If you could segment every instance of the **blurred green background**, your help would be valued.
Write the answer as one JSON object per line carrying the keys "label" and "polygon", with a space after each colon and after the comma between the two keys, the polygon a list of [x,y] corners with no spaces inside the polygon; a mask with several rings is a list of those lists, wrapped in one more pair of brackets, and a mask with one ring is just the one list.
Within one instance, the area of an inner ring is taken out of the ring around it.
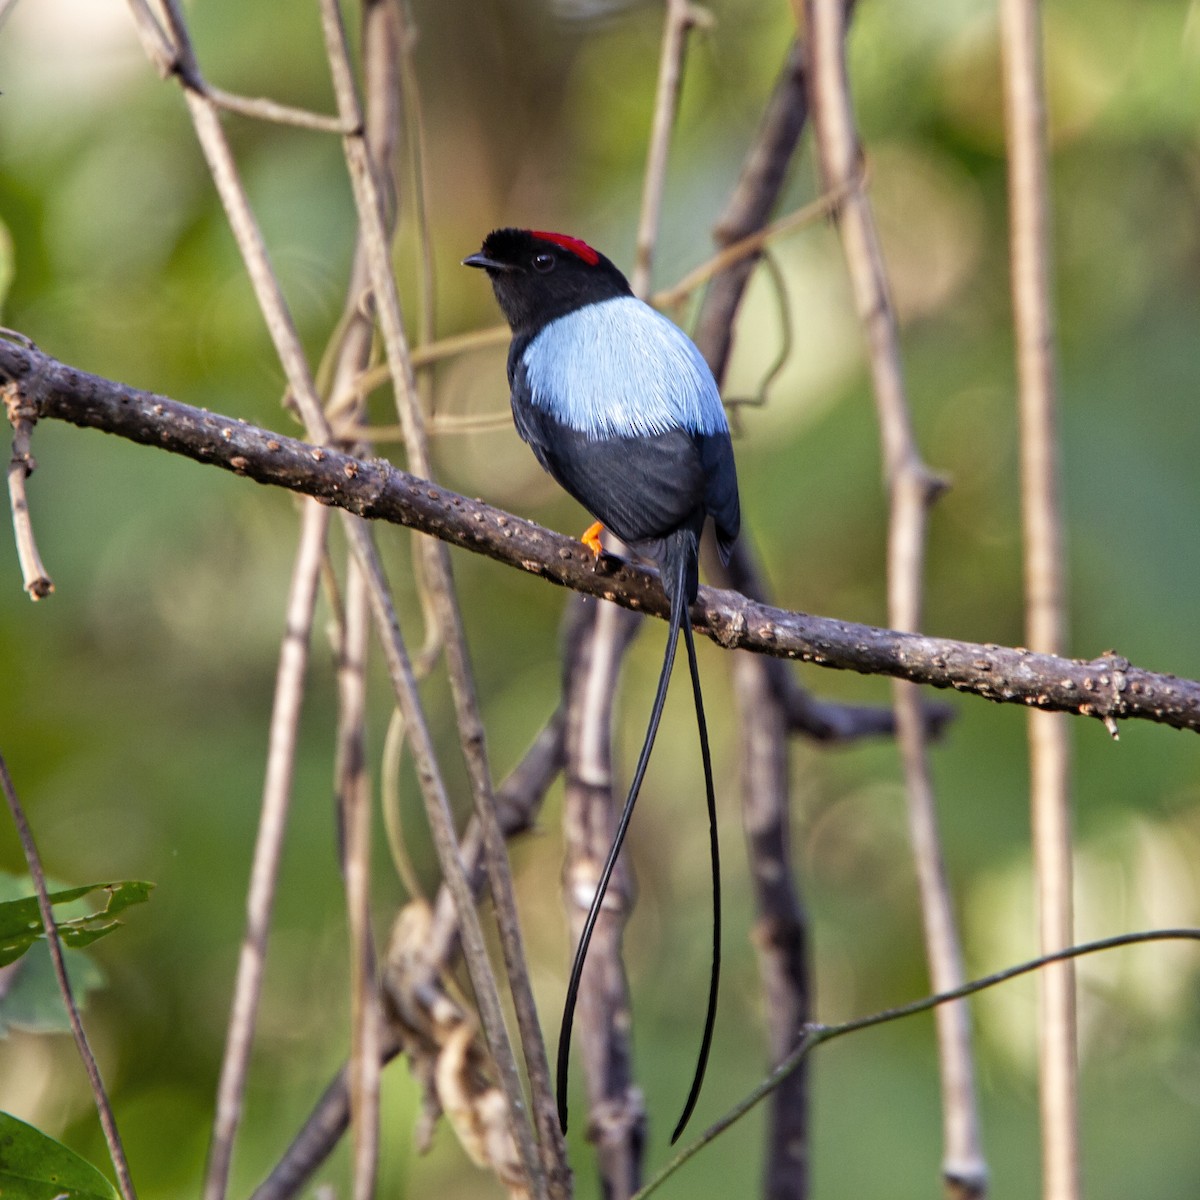
{"label": "blurred green background", "polygon": [[[34,607],[23,594],[10,536],[0,537],[0,739],[51,872],[67,883],[146,877],[159,887],[94,954],[108,979],[88,1018],[144,1200],[194,1193],[202,1163],[241,924],[296,513],[290,496],[97,434],[50,423],[37,428],[30,497],[41,549],[59,590]],[[1200,677],[1200,8],[1166,0],[1055,0],[1046,6],[1064,465],[1075,654],[1116,650],[1147,668]],[[0,277],[12,272],[2,319],[71,365],[291,432],[277,366],[176,88],[156,79],[117,0],[25,0],[0,30]],[[860,4],[852,34],[851,73],[897,302],[915,419],[927,460],[955,483],[932,517],[926,628],[943,635],[1018,645],[1022,628],[1003,134],[993,5]],[[630,264],[661,29],[660,7],[416,0],[441,336],[496,322],[490,289],[457,262],[498,224],[569,229]],[[742,410],[738,453],[745,521],[782,605],[873,623],[884,621],[884,509],[873,407],[835,233],[820,225],[779,241],[795,346],[764,407]],[[1200,1024],[1194,947],[1145,947],[1081,963],[1083,1172],[1090,1197],[1178,1198],[1200,1187]],[[836,1021],[927,991],[896,753],[888,743],[827,750],[795,744],[795,863],[811,913],[819,1017]],[[329,648],[319,639],[234,1194],[242,1194],[268,1169],[346,1051],[345,930],[331,807],[333,692]],[[627,939],[641,1074],[651,1115],[650,1164],[658,1164],[691,1068],[706,979],[707,876],[690,707],[676,689],[630,842],[641,895]],[[1200,921],[1200,746],[1187,734],[1131,723],[1114,744],[1097,722],[1075,723],[1079,936]],[[933,760],[970,972],[994,970],[1034,953],[1023,712],[954,696],[958,716]],[[813,1177],[820,1200],[935,1193],[941,1136],[931,1018],[919,1018],[822,1048],[814,1072]],[[700,262],[792,33],[788,4],[715,0],[713,30],[692,42],[667,192],[655,284],[665,287]],[[340,148],[334,138],[229,118],[226,124],[313,361],[339,313],[354,221]],[[556,702],[560,591],[476,557],[454,555],[497,772],[515,763]],[[759,1079],[763,1060],[751,907],[739,822],[726,663],[702,646],[723,806],[729,971],[699,1123],[713,1119]],[[227,89],[329,111],[332,105],[314,4],[198,0],[189,10],[208,77]],[[1033,984],[1012,983],[974,1003],[985,1136],[997,1196],[1033,1196],[1039,1184]],[[0,1044],[0,1105],[104,1163],[88,1093],[69,1038],[12,1032]],[[438,472],[445,483],[570,532],[584,522],[506,429],[437,441]],[[443,1128],[426,1159],[411,1148],[418,1093],[401,1064],[385,1075],[384,1195],[497,1196]],[[559,903],[558,788],[536,834],[514,849],[539,1002],[550,1026],[561,1002],[568,948]],[[751,1117],[667,1185],[666,1197],[753,1195],[760,1165],[761,1118]],[[779,299],[758,277],[741,315],[727,396],[754,396],[781,345]],[[448,361],[435,376],[439,412],[504,413],[503,350]],[[662,648],[656,628],[635,647],[624,687],[622,761],[630,769]],[[803,681],[824,696],[887,703],[887,682],[806,670]],[[417,291],[411,202],[405,194],[396,265],[411,316]],[[415,639],[406,534],[379,529]],[[403,895],[378,836],[379,932]],[[807,148],[789,180],[785,208],[811,200],[817,189]],[[452,761],[453,723],[443,684],[429,684],[427,704]],[[405,818],[426,883],[435,877],[413,795]],[[571,1137],[582,1197],[598,1194],[578,1122]],[[16,838],[3,824],[0,869],[22,869]],[[388,693],[377,685],[374,751],[381,747]],[[342,1154],[321,1175],[345,1183]]]}

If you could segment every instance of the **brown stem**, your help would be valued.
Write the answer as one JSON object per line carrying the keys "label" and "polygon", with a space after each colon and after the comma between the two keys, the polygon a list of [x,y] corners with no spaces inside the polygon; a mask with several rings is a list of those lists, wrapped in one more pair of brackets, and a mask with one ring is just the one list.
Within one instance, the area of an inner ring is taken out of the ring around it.
{"label": "brown stem", "polygon": [[[434,541],[419,548],[429,569],[430,592],[441,626],[461,745],[484,838],[485,856],[503,954],[533,1098],[533,1115],[538,1134],[539,1162],[526,1164],[533,1195],[544,1196],[547,1188],[565,1194],[569,1179],[565,1148],[553,1109],[548,1063],[527,968],[509,865],[497,817],[485,733],[476,694],[465,631],[445,545]],[[432,470],[395,279],[391,267],[378,168],[360,135],[344,138],[347,164],[367,254],[371,283],[410,461],[418,473],[431,478]],[[321,0],[322,22],[340,116],[352,125],[360,114],[341,16],[336,0]],[[513,1121],[523,1120],[519,1076],[503,1040],[493,1048]],[[514,1139],[524,1150],[526,1134],[513,1128]]]}
{"label": "brown stem", "polygon": [[7,416],[13,428],[13,442],[7,477],[15,541],[24,589],[35,602],[54,592],[54,583],[43,565],[34,536],[25,483],[37,466],[30,449],[34,415],[26,410],[15,388],[5,387],[3,391]]}
{"label": "brown stem", "polygon": [[[771,687],[764,659],[741,655],[735,657],[734,684],[740,714],[742,813],[756,904],[756,918],[752,936],[758,958],[763,1010],[767,1014],[770,1063],[775,1066],[791,1053],[811,1016],[812,1000],[808,966],[808,919],[794,880],[789,817],[790,781],[788,765],[789,730],[783,706]],[[798,1069],[773,1096],[768,1121],[764,1195],[771,1200],[792,1200],[809,1195],[810,1166],[808,1072]]]}
{"label": "brown stem", "polygon": [[[332,1080],[282,1157],[253,1195],[252,1200],[286,1200],[298,1194],[345,1134],[350,1114],[348,1068],[344,1068]],[[443,882],[435,901],[433,915],[421,941],[420,969],[403,981],[404,994],[396,994],[397,981],[388,980],[387,992],[392,1010],[412,1014],[424,1009],[424,1025],[434,1024],[434,1011],[444,993],[437,981],[450,970],[461,948],[458,913],[449,883]],[[560,710],[553,715],[523,758],[497,791],[498,812],[506,838],[531,829],[546,793],[563,764],[564,719]],[[461,842],[462,863],[474,898],[480,897],[486,880],[481,860],[482,847],[477,822],[472,820]],[[381,1066],[400,1053],[403,1045],[395,1025],[383,1037],[380,1053]]]}
{"label": "brown stem", "polygon": [[[845,54],[846,0],[807,0],[804,13],[813,44],[813,101],[818,152],[827,189],[847,192],[837,219],[853,293],[866,340],[883,448],[884,474],[889,498],[888,561],[888,617],[895,629],[914,630],[920,628],[928,510],[945,487],[924,463],[915,438],[903,374],[897,321],[869,196],[858,183],[862,153],[853,110]],[[911,684],[898,680],[892,685],[897,734],[905,778],[908,819],[919,890],[930,977],[936,990],[952,990],[964,977],[957,925],[942,851],[919,692]],[[943,1180],[948,1197],[983,1196],[988,1174],[981,1148],[969,1015],[965,1004],[939,1007],[936,1017],[944,1128]]]}
{"label": "brown stem", "polygon": [[[37,351],[0,339],[0,383],[15,382],[40,416],[105,431],[269,484],[303,493],[362,516],[406,526],[567,587],[665,619],[668,607],[654,572],[635,564],[602,558],[599,562],[577,541],[378,461],[366,461],[68,368]],[[1200,732],[1200,681],[1156,673],[1133,665],[1114,651],[1090,660],[1070,659],[1014,648],[902,632],[777,608],[736,593],[703,586],[691,614],[695,630],[725,647],[966,692],[994,701],[1108,720],[1138,719]]]}
{"label": "brown stem", "polygon": [[350,561],[345,591],[345,614],[338,656],[338,690],[339,704],[335,785],[338,796],[350,943],[351,1016],[350,1096],[353,1115],[353,1200],[371,1200],[376,1188],[380,1139],[379,1116],[381,1019],[370,901],[370,843],[371,789],[366,757],[367,650],[370,627],[367,591],[360,568]]}
{"label": "brown stem", "polygon": [[294,775],[296,747],[322,556],[330,514],[316,503],[304,505],[300,539],[289,594],[284,638],[281,645],[270,725],[267,762],[259,824],[246,900],[246,927],[240,950],[225,1049],[219,1079],[206,1183],[209,1198],[224,1195],[235,1137],[240,1119],[266,959],[266,951]]}
{"label": "brown stem", "polygon": [[[739,711],[738,740],[743,818],[756,901],[755,947],[764,988],[770,1063],[781,1061],[800,1035],[802,1015],[808,1013],[810,989],[806,937],[807,919],[790,861],[790,779],[787,769],[788,722],[783,718],[786,698],[808,711],[807,695],[782,661],[739,657],[733,676]],[[754,240],[766,231],[807,117],[807,53],[800,40],[792,45],[734,189],[714,234],[720,247],[753,247],[753,253],[730,262],[709,287],[697,323],[696,342],[719,380],[723,379],[732,345],[736,315],[763,244]],[[771,1200],[799,1200],[808,1195],[808,1075],[804,1067],[772,1098],[763,1189]],[[748,534],[744,531],[727,566],[711,551],[706,557],[709,576],[764,600],[768,594]]]}
{"label": "brown stem", "polygon": [[[1005,0],[1000,4],[1009,176],[1011,274],[1017,365],[1026,616],[1026,636],[1032,649],[1058,654],[1067,646],[1063,513],[1060,499],[1054,337],[1050,276],[1049,192],[1046,141],[1046,115],[1041,48],[1040,7],[1036,0]],[[1073,938],[1070,735],[1064,718],[1056,714],[1030,713],[1029,727],[1032,825],[1040,946],[1046,953],[1070,944]],[[1074,966],[1067,960],[1047,970],[1039,979],[1039,1064],[1042,1143],[1043,1191],[1048,1200],[1073,1200],[1081,1194],[1078,1139],[1077,1052]]]}
{"label": "brown stem", "polygon": [[[611,847],[616,823],[612,761],[613,703],[624,653],[641,622],[638,616],[615,606],[576,599],[568,608],[565,636],[564,703],[567,714],[564,822],[565,837],[564,888],[573,947],[579,940],[603,864]],[[597,1164],[607,1200],[627,1200],[641,1183],[646,1117],[641,1090],[633,1080],[630,998],[622,958],[623,931],[635,897],[627,861],[623,856],[614,871],[590,945],[578,1000],[578,1023],[588,1098],[588,1137],[596,1146]]]}
{"label": "brown stem", "polygon": [[4,793],[30,873],[58,987],[64,1003],[73,1037],[91,1087],[101,1125],[124,1200],[136,1200],[136,1193],[116,1121],[98,1066],[86,1035],[70,983],[39,852],[6,762],[0,754],[0,788]]}

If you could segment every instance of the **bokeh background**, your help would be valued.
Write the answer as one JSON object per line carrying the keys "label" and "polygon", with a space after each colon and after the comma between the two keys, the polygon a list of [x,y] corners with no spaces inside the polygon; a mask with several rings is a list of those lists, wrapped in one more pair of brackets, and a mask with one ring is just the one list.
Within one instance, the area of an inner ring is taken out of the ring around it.
{"label": "bokeh background", "polygon": [[[93,956],[107,978],[87,1013],[144,1199],[192,1194],[200,1174],[241,924],[296,514],[290,496],[103,436],[49,423],[37,428],[30,496],[41,549],[59,590],[34,607],[23,594],[9,534],[0,536],[0,739],[52,873],[63,881],[150,878],[158,890]],[[1174,0],[1050,0],[1045,12],[1073,652],[1086,657],[1113,648],[1146,668],[1200,677],[1200,7]],[[75,366],[291,432],[277,365],[175,86],[158,81],[118,0],[25,0],[0,29],[0,264],[4,321]],[[851,73],[903,334],[908,383],[924,455],[955,484],[933,514],[926,628],[941,635],[1019,645],[1022,627],[1003,133],[994,5],[975,0],[859,5],[851,38]],[[661,29],[658,5],[415,0],[441,336],[495,323],[486,282],[457,265],[499,223],[568,229],[630,264]],[[872,402],[835,232],[815,225],[777,243],[793,344],[762,405],[741,409],[737,447],[745,520],[781,604],[860,621],[884,621],[884,507]],[[1091,1197],[1179,1198],[1200,1188],[1200,956],[1193,947],[1146,947],[1081,963],[1083,1173]],[[927,991],[896,753],[888,743],[826,749],[795,744],[795,861],[812,919],[819,1016],[839,1020]],[[235,1192],[263,1176],[347,1050],[346,930],[331,812],[333,689],[329,650],[319,640]],[[690,1073],[706,978],[707,868],[689,703],[675,692],[631,839],[640,903],[627,937],[640,1069],[652,1121],[649,1161],[658,1164]],[[1099,723],[1075,722],[1078,934],[1091,937],[1159,924],[1200,924],[1200,748],[1192,736],[1137,723],[1112,742]],[[1023,712],[953,696],[957,717],[933,761],[969,971],[980,974],[1034,954]],[[931,1020],[926,1016],[822,1048],[814,1068],[813,1181],[820,1198],[923,1197],[935,1191],[941,1141]],[[700,262],[792,33],[788,4],[713,0],[714,27],[691,44],[654,281],[663,287]],[[313,360],[340,312],[354,219],[336,139],[232,118],[226,124]],[[556,702],[559,590],[457,551],[455,561],[497,770],[515,763]],[[328,111],[333,106],[314,4],[197,0],[189,9],[203,69],[221,87]],[[729,968],[700,1122],[712,1119],[756,1082],[763,1068],[758,1000],[723,658],[702,647],[724,807]],[[1020,981],[975,1001],[986,1144],[997,1196],[1036,1195],[1038,1175],[1033,984]],[[0,1043],[0,1104],[103,1164],[104,1150],[69,1038],[12,1029]],[[584,516],[543,477],[510,427],[437,441],[442,482],[568,531]],[[385,1075],[384,1196],[496,1196],[443,1129],[427,1158],[413,1152],[416,1087],[400,1064]],[[534,834],[513,850],[540,1005],[556,1016],[569,952],[559,902],[558,788]],[[669,1184],[664,1196],[754,1195],[762,1127],[753,1116]],[[779,296],[757,277],[739,322],[728,396],[756,398],[784,339]],[[435,376],[439,412],[504,413],[503,349],[446,362]],[[635,648],[623,686],[623,762],[637,746],[662,645],[655,628]],[[887,683],[807,669],[803,681],[825,696],[887,703]],[[406,192],[395,264],[411,313],[417,296],[411,197]],[[376,884],[380,933],[404,894],[379,836]],[[435,877],[411,787],[405,821],[427,887]],[[808,150],[790,177],[785,208],[817,194]],[[448,751],[455,741],[444,685],[432,681],[426,697]],[[380,529],[406,603],[407,534]],[[578,1124],[571,1134],[582,1197],[597,1194]],[[2,825],[0,868],[22,869],[15,836]],[[388,694],[377,686],[374,749],[380,749]],[[341,1154],[321,1178],[345,1183]]]}

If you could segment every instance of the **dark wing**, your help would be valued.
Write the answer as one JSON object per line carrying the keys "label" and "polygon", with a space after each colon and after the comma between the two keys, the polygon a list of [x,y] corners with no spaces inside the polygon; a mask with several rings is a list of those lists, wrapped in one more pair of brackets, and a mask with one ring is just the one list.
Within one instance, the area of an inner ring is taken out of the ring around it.
{"label": "dark wing", "polygon": [[740,529],[740,505],[734,456],[730,437],[727,432],[700,437],[699,446],[705,480],[704,507],[714,520],[719,551],[723,562],[728,562],[729,556]]}
{"label": "dark wing", "polygon": [[530,446],[540,464],[561,486],[622,540],[641,547],[652,557],[659,558],[659,547],[643,544],[657,541],[676,529],[691,525],[698,535],[706,512],[714,517],[722,558],[726,558],[740,526],[738,491],[732,447],[727,430],[712,434],[696,434],[680,428],[653,435],[618,437],[592,437],[562,422],[532,401],[522,356],[529,339],[513,340],[508,362],[512,409],[517,432]]}
{"label": "dark wing", "polygon": [[519,403],[514,391],[513,408],[516,427],[541,464],[567,492],[623,541],[635,546],[655,541],[688,524],[699,525],[704,513],[705,480],[701,449],[694,437],[681,430],[645,437],[591,439],[531,405]]}

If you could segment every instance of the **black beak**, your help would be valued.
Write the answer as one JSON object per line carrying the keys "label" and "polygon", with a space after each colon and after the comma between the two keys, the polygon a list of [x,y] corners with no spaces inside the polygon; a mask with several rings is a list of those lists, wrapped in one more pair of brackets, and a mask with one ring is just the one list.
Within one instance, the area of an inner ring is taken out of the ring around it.
{"label": "black beak", "polygon": [[462,260],[462,265],[479,268],[491,271],[506,271],[510,269],[509,265],[491,258],[483,252],[478,252]]}

